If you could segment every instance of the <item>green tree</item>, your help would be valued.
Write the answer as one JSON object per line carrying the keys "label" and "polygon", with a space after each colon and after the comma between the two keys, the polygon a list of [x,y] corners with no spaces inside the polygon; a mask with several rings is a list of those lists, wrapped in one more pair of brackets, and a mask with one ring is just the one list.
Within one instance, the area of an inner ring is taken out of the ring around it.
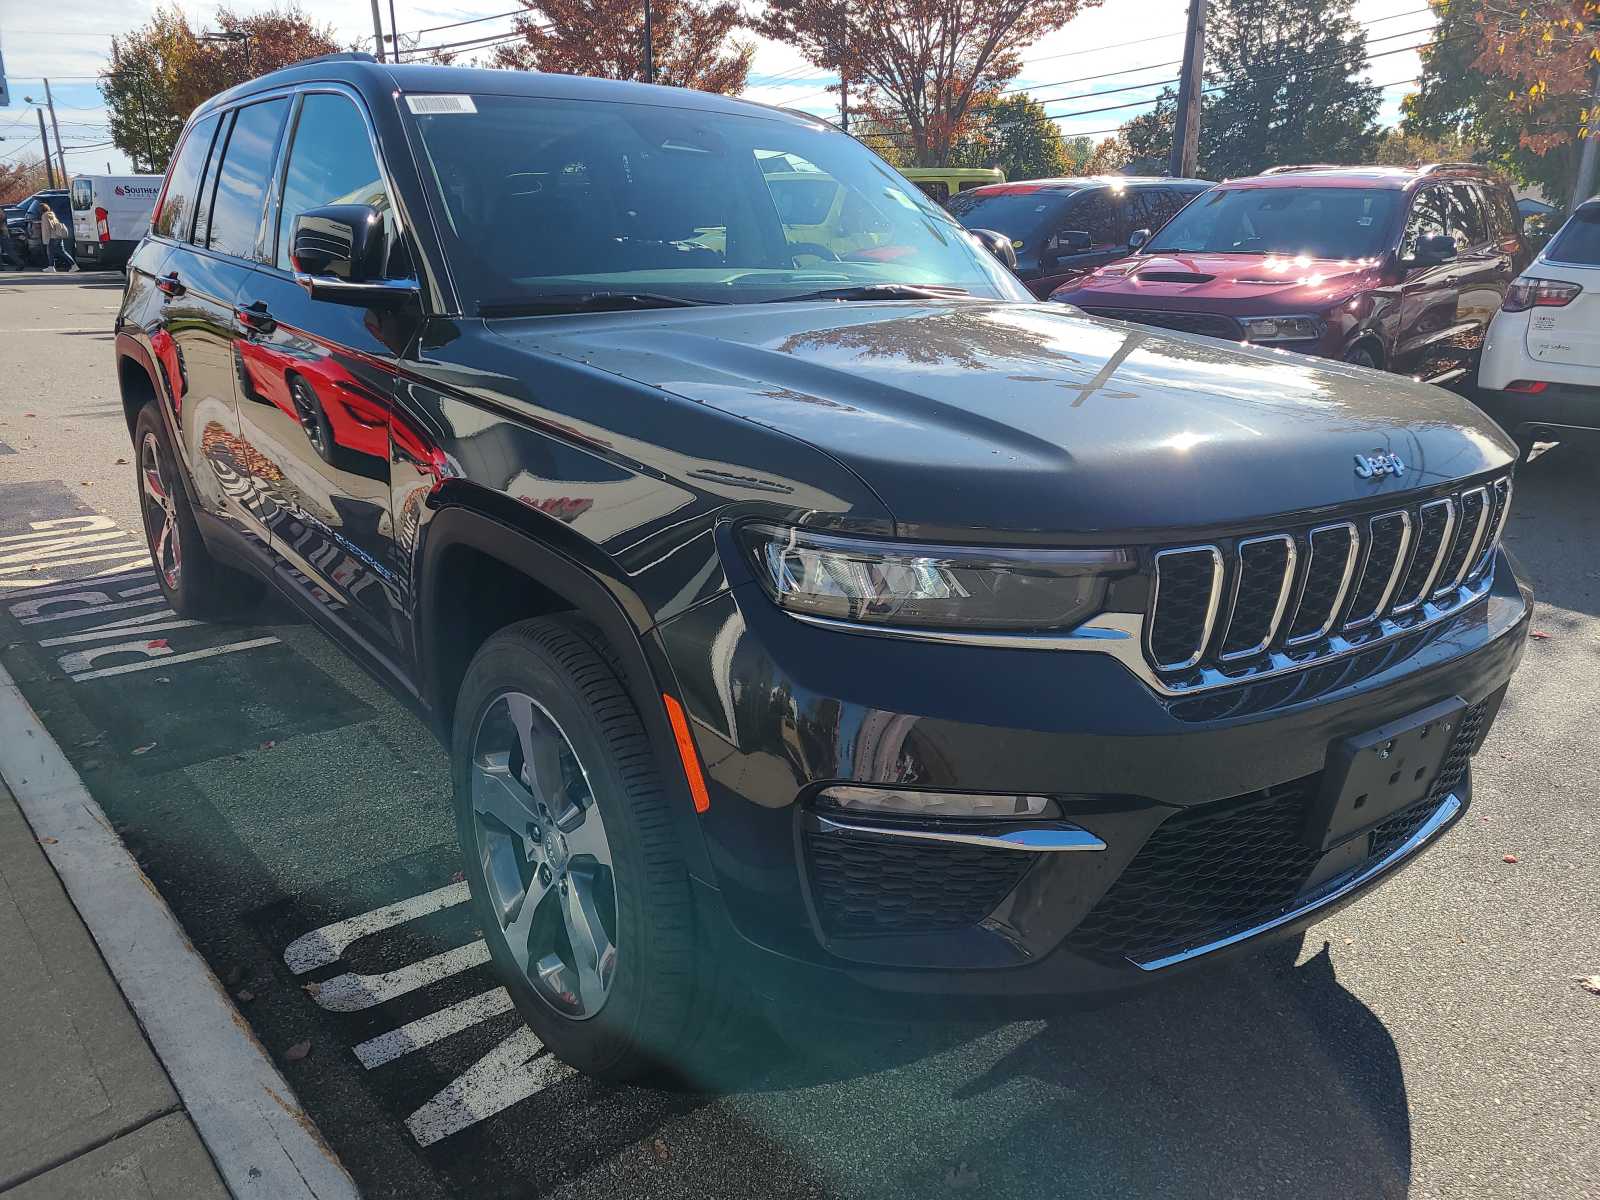
{"label": "green tree", "polygon": [[951,165],[970,167],[999,166],[1009,181],[1056,177],[1070,173],[1069,158],[1057,124],[1047,114],[1042,104],[1028,95],[1019,93],[1011,96],[986,99],[977,106],[972,134],[955,147],[951,156]]}
{"label": "green tree", "polygon": [[1378,164],[1392,166],[1415,166],[1427,163],[1482,161],[1480,151],[1456,131],[1447,131],[1442,136],[1434,137],[1405,131],[1402,127],[1383,130],[1378,141],[1373,159]]}
{"label": "green tree", "polygon": [[1064,139],[1064,155],[1067,175],[1080,175],[1085,173],[1085,169],[1095,150],[1095,144],[1092,138],[1082,135]]}
{"label": "green tree", "polygon": [[1200,168],[1210,179],[1253,174],[1271,165],[1299,162],[1359,163],[1370,161],[1378,137],[1376,121],[1382,90],[1363,79],[1367,38],[1352,14],[1353,0],[1226,0],[1214,9],[1208,38],[1207,93],[1201,129]]}
{"label": "green tree", "polygon": [[1438,22],[1432,46],[1422,52],[1422,74],[1418,90],[1403,101],[1403,128],[1406,133],[1434,139],[1454,138],[1476,147],[1479,160],[1498,167],[1523,184],[1538,187],[1556,204],[1565,204],[1576,175],[1582,140],[1573,136],[1553,145],[1536,136],[1546,130],[1580,131],[1587,108],[1581,96],[1548,96],[1534,121],[1518,109],[1513,97],[1523,90],[1515,79],[1499,71],[1500,54],[1485,54],[1479,38],[1504,15],[1504,5],[1484,0],[1432,0]]}
{"label": "green tree", "polygon": [[303,59],[340,50],[332,26],[315,24],[307,14],[292,5],[241,16],[224,7],[217,10],[209,26],[212,31],[245,35],[249,42],[218,43],[200,41],[187,16],[177,6],[157,8],[147,24],[112,39],[111,66],[100,75],[99,88],[107,104],[112,141],[143,171],[163,172],[188,115],[205,99],[254,75],[273,71]]}

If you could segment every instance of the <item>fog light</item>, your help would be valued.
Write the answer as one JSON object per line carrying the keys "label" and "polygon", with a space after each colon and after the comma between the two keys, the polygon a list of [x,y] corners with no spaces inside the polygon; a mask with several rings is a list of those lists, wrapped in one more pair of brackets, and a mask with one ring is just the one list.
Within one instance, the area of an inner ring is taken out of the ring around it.
{"label": "fog light", "polygon": [[1023,818],[1051,818],[1061,816],[1053,798],[1036,795],[1001,794],[976,794],[851,785],[827,787],[819,794],[818,801],[821,806],[862,815],[872,814],[932,818],[967,818],[986,819]]}

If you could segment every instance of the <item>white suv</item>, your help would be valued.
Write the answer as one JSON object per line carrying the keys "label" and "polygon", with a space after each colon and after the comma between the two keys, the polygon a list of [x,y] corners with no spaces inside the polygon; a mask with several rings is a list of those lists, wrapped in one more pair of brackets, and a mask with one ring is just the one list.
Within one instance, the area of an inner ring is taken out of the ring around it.
{"label": "white suv", "polygon": [[1535,441],[1600,440],[1600,198],[1584,201],[1508,291],[1487,332],[1479,372],[1479,402],[1517,441],[1526,453]]}

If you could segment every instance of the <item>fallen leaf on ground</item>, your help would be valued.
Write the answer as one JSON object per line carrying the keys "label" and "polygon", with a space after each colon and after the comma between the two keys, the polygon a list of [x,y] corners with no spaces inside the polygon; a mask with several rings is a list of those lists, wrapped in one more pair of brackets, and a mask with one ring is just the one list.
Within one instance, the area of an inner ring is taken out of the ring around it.
{"label": "fallen leaf on ground", "polygon": [[1549,640],[1552,635],[1547,632],[1535,630],[1531,632],[1529,636],[1536,640]]}
{"label": "fallen leaf on ground", "polygon": [[290,1046],[285,1052],[285,1059],[290,1062],[298,1062],[306,1058],[312,1050],[312,1044],[309,1039]]}
{"label": "fallen leaf on ground", "polygon": [[1578,977],[1577,981],[1584,990],[1596,995],[1600,995],[1600,974],[1584,977]]}
{"label": "fallen leaf on ground", "polygon": [[669,1147],[663,1138],[657,1137],[652,1141],[652,1150],[657,1160],[664,1163],[670,1161],[671,1157],[671,1152]]}
{"label": "fallen leaf on ground", "polygon": [[313,997],[317,996],[321,989],[321,984],[314,981],[302,985],[304,991],[309,995]]}
{"label": "fallen leaf on ground", "polygon": [[1344,939],[1344,943],[1347,947],[1354,944],[1354,939],[1348,937]]}
{"label": "fallen leaf on ground", "polygon": [[242,1003],[247,1003],[253,1001],[255,997],[254,993],[247,989],[243,989],[236,993],[236,999]]}
{"label": "fallen leaf on ground", "polygon": [[22,415],[26,418],[31,418],[36,417],[36,414],[32,412],[26,412]]}
{"label": "fallen leaf on ground", "polygon": [[964,1190],[975,1186],[979,1180],[978,1173],[963,1161],[957,1163],[945,1173],[945,1183],[948,1188],[958,1190]]}
{"label": "fallen leaf on ground", "polygon": [[277,744],[275,740],[268,740],[259,744],[258,749],[264,751],[273,749]]}
{"label": "fallen leaf on ground", "polygon": [[148,744],[134,748],[131,753],[134,755],[142,755],[156,748],[159,743],[153,742]]}
{"label": "fallen leaf on ground", "polygon": [[88,480],[81,480],[79,485],[85,487],[89,486],[93,486],[93,482]]}
{"label": "fallen leaf on ground", "polygon": [[44,836],[39,839],[39,843],[46,845],[53,845],[58,844],[58,839],[50,836]]}
{"label": "fallen leaf on ground", "polygon": [[458,883],[464,881],[464,872],[458,871],[453,873],[450,880],[453,883]]}
{"label": "fallen leaf on ground", "polygon": [[126,458],[120,457],[115,460],[115,465],[126,465],[128,461]]}
{"label": "fallen leaf on ground", "polygon": [[1514,854],[1505,854],[1503,857],[1503,862],[1510,864],[1514,864],[1518,862],[1518,857]]}
{"label": "fallen leaf on ground", "polygon": [[147,642],[147,649],[164,649],[169,648],[169,643],[167,639],[153,639]]}

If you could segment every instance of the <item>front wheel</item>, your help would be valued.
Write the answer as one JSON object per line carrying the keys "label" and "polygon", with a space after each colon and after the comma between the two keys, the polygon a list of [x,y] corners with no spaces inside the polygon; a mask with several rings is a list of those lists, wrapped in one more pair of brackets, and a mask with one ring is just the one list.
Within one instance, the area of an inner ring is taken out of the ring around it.
{"label": "front wheel", "polygon": [[617,1082],[667,1069],[682,1073],[700,1051],[712,1013],[703,993],[715,993],[697,945],[688,875],[650,745],[633,702],[585,627],[575,622],[542,619],[519,622],[489,638],[471,661],[459,692],[453,734],[454,813],[473,904],[495,966],[522,1017],[558,1058],[588,1075]]}
{"label": "front wheel", "polygon": [[1347,363],[1371,369],[1380,369],[1379,363],[1376,356],[1369,346],[1359,345],[1352,348],[1345,353],[1343,360]]}

